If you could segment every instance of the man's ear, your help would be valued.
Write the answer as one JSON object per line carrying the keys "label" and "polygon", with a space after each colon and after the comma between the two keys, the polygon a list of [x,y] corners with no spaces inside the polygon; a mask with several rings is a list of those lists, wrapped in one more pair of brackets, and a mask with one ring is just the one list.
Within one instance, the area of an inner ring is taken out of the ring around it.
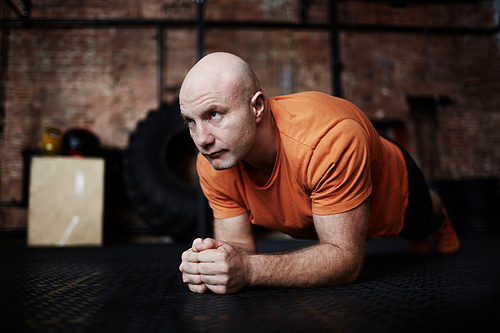
{"label": "man's ear", "polygon": [[266,98],[265,94],[261,91],[257,91],[254,95],[251,100],[251,106],[253,109],[255,117],[257,123],[261,122],[264,115],[266,102]]}

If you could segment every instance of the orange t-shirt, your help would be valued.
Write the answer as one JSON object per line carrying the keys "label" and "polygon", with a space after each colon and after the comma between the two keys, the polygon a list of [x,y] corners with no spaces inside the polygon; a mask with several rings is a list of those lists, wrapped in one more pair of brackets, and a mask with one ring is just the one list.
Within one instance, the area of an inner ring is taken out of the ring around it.
{"label": "orange t-shirt", "polygon": [[367,238],[395,236],[401,231],[408,198],[408,176],[403,154],[394,144],[379,136],[367,117],[357,108],[348,101],[317,92],[308,92],[271,98],[269,100],[277,131],[277,157],[271,177],[264,186],[258,186],[249,179],[241,163],[228,170],[216,171],[202,155],[198,156],[197,167],[201,185],[216,218],[229,218],[249,212],[251,223],[286,233],[295,238],[317,239],[312,214],[323,215],[336,214],[352,210],[370,196],[370,214]]}

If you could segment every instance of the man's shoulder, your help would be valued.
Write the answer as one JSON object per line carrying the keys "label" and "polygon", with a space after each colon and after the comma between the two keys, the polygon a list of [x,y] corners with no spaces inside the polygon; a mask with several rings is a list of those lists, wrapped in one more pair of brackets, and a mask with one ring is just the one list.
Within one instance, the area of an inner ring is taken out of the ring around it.
{"label": "man's shoulder", "polygon": [[286,95],[271,97],[268,99],[271,101],[290,108],[301,107],[308,104],[312,107],[326,107],[329,109],[337,107],[341,107],[343,105],[352,105],[350,102],[344,99],[327,94],[322,92],[316,91],[305,91],[307,92],[302,92]]}
{"label": "man's shoulder", "polygon": [[319,92],[305,92],[301,93],[270,98],[270,104],[272,113],[284,144],[288,142],[298,145],[302,145],[313,149],[320,142],[323,137],[337,125],[344,120],[349,119],[357,120],[359,111],[356,107],[346,100],[338,98]]}

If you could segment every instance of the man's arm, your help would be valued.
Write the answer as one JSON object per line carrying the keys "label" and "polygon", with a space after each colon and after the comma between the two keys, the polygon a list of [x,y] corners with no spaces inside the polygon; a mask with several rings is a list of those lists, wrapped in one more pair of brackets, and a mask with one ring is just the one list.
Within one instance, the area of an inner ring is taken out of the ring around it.
{"label": "man's arm", "polygon": [[322,216],[318,215],[313,216],[315,226],[319,239],[319,244],[294,252],[276,255],[261,255],[247,256],[250,274],[247,285],[260,285],[290,287],[311,287],[350,283],[356,280],[361,270],[364,256],[369,210],[369,202],[367,200],[356,208],[347,212],[339,214]]}
{"label": "man's arm", "polygon": [[[309,287],[348,283],[353,282],[358,277],[363,261],[369,210],[368,200],[351,211],[339,214],[322,216],[317,215],[313,217],[320,244],[290,253],[274,254],[250,254],[236,249],[241,248],[248,252],[255,252],[255,242],[248,232],[251,228],[246,213],[230,220],[215,220],[215,236],[218,240],[210,239],[194,241],[193,248],[183,253],[183,263],[180,268],[183,273],[183,279],[193,291],[204,292],[207,288],[217,293],[229,293],[236,292],[244,286],[260,285],[290,287]],[[195,257],[196,263],[187,261]]]}
{"label": "man's arm", "polygon": [[232,218],[222,219],[214,219],[214,235],[215,239],[228,243],[236,248],[249,254],[253,254],[257,252],[257,248],[254,236],[252,225],[250,221],[248,213],[243,214]]}

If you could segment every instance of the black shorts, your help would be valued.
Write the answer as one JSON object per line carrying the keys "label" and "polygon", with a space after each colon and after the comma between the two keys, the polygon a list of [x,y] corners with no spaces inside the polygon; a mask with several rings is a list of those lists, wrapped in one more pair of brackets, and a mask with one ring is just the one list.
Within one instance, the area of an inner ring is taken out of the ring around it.
{"label": "black shorts", "polygon": [[427,237],[439,228],[441,221],[433,214],[433,208],[428,186],[422,172],[407,151],[394,141],[390,140],[402,151],[405,161],[408,174],[408,205],[404,217],[404,223],[403,228],[398,236],[407,240],[419,240]]}

